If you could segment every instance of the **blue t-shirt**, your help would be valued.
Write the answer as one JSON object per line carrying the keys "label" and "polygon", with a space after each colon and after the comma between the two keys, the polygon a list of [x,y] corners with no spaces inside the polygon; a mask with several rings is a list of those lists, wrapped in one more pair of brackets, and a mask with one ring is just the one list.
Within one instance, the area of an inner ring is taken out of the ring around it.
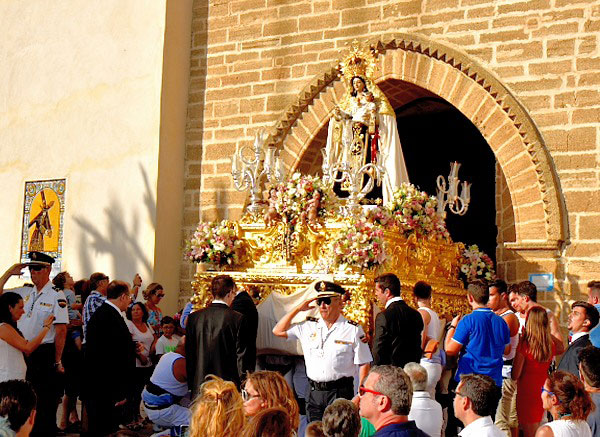
{"label": "blue t-shirt", "polygon": [[461,319],[452,338],[463,346],[459,360],[455,379],[460,382],[460,375],[469,373],[482,374],[492,377],[498,386],[502,386],[502,371],[503,361],[502,357],[505,346],[510,343],[510,333],[507,323],[499,316],[494,313],[488,308],[478,308]]}

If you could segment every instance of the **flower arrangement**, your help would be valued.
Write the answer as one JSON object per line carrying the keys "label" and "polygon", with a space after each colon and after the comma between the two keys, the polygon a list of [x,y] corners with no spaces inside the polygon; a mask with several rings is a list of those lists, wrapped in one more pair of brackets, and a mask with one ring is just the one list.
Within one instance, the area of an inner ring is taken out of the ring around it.
{"label": "flower arrangement", "polygon": [[384,206],[391,214],[400,230],[407,236],[414,232],[420,236],[429,236],[435,239],[449,239],[449,234],[446,228],[444,220],[436,214],[437,204],[437,199],[418,189],[413,185],[409,183],[403,183],[393,194],[393,199]]}
{"label": "flower arrangement", "polygon": [[379,266],[387,260],[387,255],[384,244],[384,230],[382,226],[368,221],[360,220],[345,226],[333,243],[332,249],[333,255],[333,266],[343,268],[352,267],[369,269],[370,268]]}
{"label": "flower arrangement", "polygon": [[318,176],[303,175],[299,173],[294,173],[287,182],[280,183],[274,187],[271,191],[273,206],[278,214],[289,224],[293,227],[300,220],[303,215],[322,217],[326,215],[327,210],[326,208],[329,198],[328,190]]}
{"label": "flower arrangement", "polygon": [[243,241],[237,234],[234,223],[226,220],[212,223],[200,222],[192,237],[187,243],[185,251],[186,258],[193,262],[200,263],[209,263],[220,267],[228,265],[231,266],[242,264],[245,257],[245,253]]}
{"label": "flower arrangement", "polygon": [[461,262],[461,273],[465,275],[467,281],[471,281],[479,279],[491,280],[495,278],[495,272],[493,262],[490,257],[479,249],[477,245],[471,245],[466,248],[462,255]]}

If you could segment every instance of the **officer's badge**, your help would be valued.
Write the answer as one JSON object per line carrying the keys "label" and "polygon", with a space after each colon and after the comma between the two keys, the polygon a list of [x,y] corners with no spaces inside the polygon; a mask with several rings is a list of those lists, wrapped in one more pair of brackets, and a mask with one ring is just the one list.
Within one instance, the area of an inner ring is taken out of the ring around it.
{"label": "officer's badge", "polygon": [[67,306],[67,303],[65,299],[58,299],[57,302],[59,306],[59,307],[64,308]]}

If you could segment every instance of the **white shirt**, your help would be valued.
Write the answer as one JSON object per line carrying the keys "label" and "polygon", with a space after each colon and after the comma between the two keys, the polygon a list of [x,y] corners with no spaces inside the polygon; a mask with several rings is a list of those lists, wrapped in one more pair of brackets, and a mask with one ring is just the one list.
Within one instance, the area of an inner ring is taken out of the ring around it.
{"label": "white shirt", "polygon": [[211,302],[214,304],[214,303],[218,303],[226,305],[229,307],[229,306],[225,301],[217,299],[215,299]]}
{"label": "white shirt", "polygon": [[343,377],[354,377],[356,370],[356,365],[370,363],[373,359],[367,343],[363,343],[364,333],[362,327],[340,316],[329,330],[321,318],[308,317],[305,321],[291,327],[287,332],[288,339],[298,339],[301,343],[304,354],[306,367],[306,375],[312,380],[318,382],[325,382],[334,381]]}
{"label": "white shirt", "polygon": [[56,317],[51,328],[42,341],[42,344],[54,343],[55,335],[54,324],[65,324],[69,323],[67,302],[63,292],[55,290],[50,280],[39,292],[35,286],[27,286],[6,290],[5,291],[17,293],[23,298],[25,312],[18,322],[18,327],[26,340],[30,341],[36,337],[43,328],[44,321],[52,314]]}
{"label": "white shirt", "polygon": [[414,420],[418,428],[433,437],[437,437],[441,436],[441,431],[443,422],[442,407],[437,401],[433,400],[428,392],[424,391],[414,391],[410,412],[408,416],[408,420]]}
{"label": "white shirt", "polygon": [[385,309],[386,309],[393,303],[398,301],[402,301],[403,300],[400,296],[396,296],[387,301],[385,305]]}
{"label": "white shirt", "polygon": [[572,335],[569,344],[571,344],[577,340],[578,339],[586,335],[589,335],[589,332],[579,332]]}
{"label": "white shirt", "polygon": [[490,416],[485,416],[478,419],[474,421],[463,429],[459,434],[459,436],[464,437],[505,437],[506,435],[497,427],[493,423]]}

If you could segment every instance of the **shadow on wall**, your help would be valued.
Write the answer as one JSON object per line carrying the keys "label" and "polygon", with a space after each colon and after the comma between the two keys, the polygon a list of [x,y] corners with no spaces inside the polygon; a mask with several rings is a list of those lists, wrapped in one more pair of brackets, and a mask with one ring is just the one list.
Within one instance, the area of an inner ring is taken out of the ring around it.
{"label": "shadow on wall", "polygon": [[[99,223],[82,216],[75,216],[74,220],[80,227],[83,235],[80,239],[79,256],[83,272],[91,273],[100,270],[94,261],[95,254],[109,254],[112,259],[112,269],[115,278],[131,281],[136,272],[145,271],[152,272],[152,262],[144,253],[140,243],[140,225],[141,219],[138,211],[123,207],[117,199],[112,198],[104,210],[106,229],[100,229]],[[139,166],[145,189],[143,201],[149,220],[152,224],[153,229],[156,229],[156,207],[148,176],[141,164]]]}

